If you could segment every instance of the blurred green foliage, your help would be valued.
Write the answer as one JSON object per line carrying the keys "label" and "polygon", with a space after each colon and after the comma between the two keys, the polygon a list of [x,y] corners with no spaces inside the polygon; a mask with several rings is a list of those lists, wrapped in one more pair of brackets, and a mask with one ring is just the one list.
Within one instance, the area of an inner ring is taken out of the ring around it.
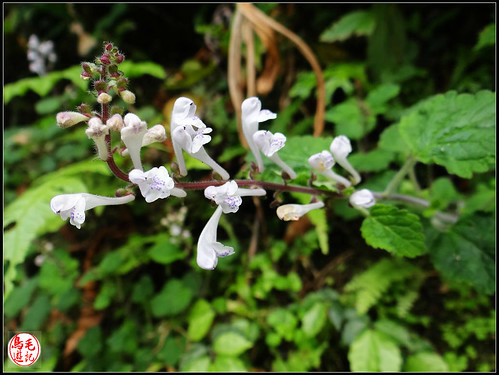
{"label": "blurred green foliage", "polygon": [[[238,214],[221,220],[219,237],[237,253],[221,260],[215,272],[200,270],[195,263],[195,242],[213,210],[201,194],[190,194],[186,200],[166,200],[147,205],[141,198],[130,205],[92,210],[82,230],[71,227],[50,211],[49,200],[56,194],[78,192],[112,195],[122,184],[115,180],[104,164],[95,159],[93,146],[81,127],[63,130],[56,126],[55,113],[95,100],[79,76],[81,61],[94,59],[104,41],[112,41],[127,55],[123,68],[138,99],[131,109],[147,122],[168,124],[172,100],[181,94],[194,98],[204,121],[217,129],[210,144],[214,157],[236,176],[245,178],[250,157],[239,143],[235,115],[228,93],[227,58],[234,4],[112,4],[12,3],[4,5],[4,332],[28,330],[41,332],[42,357],[36,369],[49,372],[263,371],[286,372],[327,371],[431,371],[495,371],[495,146],[495,21],[493,4],[258,4],[259,8],[296,33],[316,52],[324,73],[326,89],[326,127],[322,138],[312,138],[316,78],[289,40],[279,39],[282,66],[273,89],[261,102],[279,115],[267,128],[287,134],[287,145],[280,154],[300,175],[293,183],[306,185],[310,176],[307,157],[328,148],[333,135],[346,134],[355,144],[350,161],[365,177],[361,187],[383,191],[411,154],[418,164],[400,184],[399,192],[429,200],[429,207],[420,208],[393,203],[375,206],[366,220],[344,201],[336,201],[326,210],[311,213],[300,225],[279,222],[267,199],[257,206],[246,200]],[[58,58],[52,72],[38,77],[28,69],[27,42],[31,34],[54,42]],[[160,145],[143,152],[145,166],[171,164],[173,155],[170,147]],[[461,215],[456,225],[438,221],[438,211]],[[262,180],[280,182],[280,173],[268,163]],[[206,175],[203,167],[190,159],[193,180]],[[279,199],[307,203],[301,194],[281,194]],[[331,189],[330,183],[320,175],[313,185]],[[258,44],[256,60],[261,68],[265,49]],[[5,358],[5,370],[23,372]],[[262,222],[257,233],[254,220]]]}

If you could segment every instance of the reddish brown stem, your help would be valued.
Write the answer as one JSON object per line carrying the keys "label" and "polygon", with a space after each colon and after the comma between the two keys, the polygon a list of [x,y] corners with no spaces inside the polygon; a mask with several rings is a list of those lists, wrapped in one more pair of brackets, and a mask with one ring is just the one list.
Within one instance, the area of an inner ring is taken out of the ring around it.
{"label": "reddish brown stem", "polygon": [[[288,185],[255,180],[235,180],[239,187],[247,187],[256,186],[264,189],[273,190],[303,193],[313,195],[327,195],[337,197],[344,197],[341,193],[334,192],[307,187]],[[209,186],[218,186],[223,185],[226,181],[202,181],[200,182],[196,182],[176,183],[175,187],[187,190],[201,190],[206,188]]]}

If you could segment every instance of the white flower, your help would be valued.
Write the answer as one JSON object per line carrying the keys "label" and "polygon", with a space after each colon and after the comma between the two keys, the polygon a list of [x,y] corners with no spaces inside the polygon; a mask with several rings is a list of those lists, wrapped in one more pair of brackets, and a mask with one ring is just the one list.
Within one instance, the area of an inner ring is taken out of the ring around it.
{"label": "white flower", "polygon": [[276,212],[278,216],[281,220],[288,221],[295,221],[313,209],[318,209],[324,207],[324,203],[321,201],[317,202],[303,205],[299,204],[288,204],[280,206],[277,208]]}
{"label": "white flower", "polygon": [[271,157],[278,151],[284,147],[286,141],[286,137],[281,133],[277,133],[273,134],[269,131],[261,130],[253,133],[253,139],[258,147],[263,153],[266,157]]}
{"label": "white flower", "polygon": [[213,201],[222,208],[224,213],[233,213],[237,212],[242,202],[241,196],[262,196],[266,195],[266,190],[258,188],[254,189],[243,189],[238,187],[236,181],[230,181],[220,186],[209,186],[204,190],[205,197]]}
{"label": "white flower", "polygon": [[93,140],[97,148],[98,154],[100,159],[106,161],[109,155],[108,150],[108,146],[105,137],[109,134],[109,130],[108,126],[102,123],[101,119],[97,117],[92,117],[88,122],[88,127],[85,132],[88,137]]}
{"label": "white flower", "polygon": [[[167,138],[165,129],[163,125],[159,124],[148,129],[146,133],[142,139],[142,147],[147,146],[153,143],[158,142],[162,142],[166,140]],[[129,155],[128,149],[124,148],[126,149],[124,149],[120,151],[120,155],[123,156]]]}
{"label": "white flower", "polygon": [[122,197],[107,197],[84,193],[80,193],[76,194],[68,194],[58,195],[52,198],[50,205],[53,212],[60,215],[63,220],[70,218],[70,223],[80,229],[85,219],[85,211],[93,208],[99,206],[124,204],[134,200],[135,196],[130,194]]}
{"label": "white flower", "polygon": [[370,190],[366,189],[362,189],[355,192],[350,196],[349,201],[352,206],[357,209],[362,209],[371,207],[376,204],[375,198],[373,194]]}
{"label": "white flower", "polygon": [[327,151],[325,150],[320,153],[315,154],[309,157],[308,161],[310,166],[318,173],[330,178],[346,187],[350,187],[351,185],[350,181],[342,176],[335,173],[332,169],[335,163],[333,156]]}
{"label": "white flower", "polygon": [[206,164],[221,176],[225,180],[229,179],[231,175],[217,163],[208,155],[203,146],[211,140],[211,136],[207,135],[213,130],[207,127],[199,118],[195,116],[196,106],[192,100],[184,97],[180,97],[175,101],[171,118],[171,130],[172,142],[178,165],[181,177],[187,175],[187,171],[183,154],[183,149],[191,156]]}
{"label": "white flower", "polygon": [[[269,131],[262,130],[256,131],[253,135],[253,139],[255,144],[257,148],[261,151],[268,157],[276,164],[280,167],[293,179],[297,177],[295,171],[291,168],[278,156],[277,151],[283,148],[285,144],[286,138],[282,133],[277,133],[273,134]],[[263,164],[259,170],[261,173],[263,170]]]}
{"label": "white flower", "polygon": [[359,173],[354,169],[348,161],[347,157],[352,151],[352,147],[349,138],[343,135],[341,135],[335,138],[334,138],[330,146],[331,153],[338,164],[348,171],[353,177],[354,181],[354,185],[359,183],[361,180]]}
{"label": "white flower", "polygon": [[214,213],[205,226],[199,237],[197,247],[197,263],[199,267],[208,270],[213,270],[216,266],[218,262],[218,257],[225,257],[234,253],[233,247],[225,246],[221,242],[217,242],[217,229],[220,218],[223,211],[222,207],[218,206]]}
{"label": "white flower", "polygon": [[259,123],[271,119],[275,119],[278,115],[268,110],[261,110],[261,101],[256,97],[251,97],[244,100],[241,107],[242,111],[241,116],[243,133],[249,146],[251,151],[256,159],[259,171],[263,173],[263,161],[261,157],[259,149],[256,144],[253,137],[258,130],[259,126]]}
{"label": "white flower", "polygon": [[135,169],[143,170],[140,155],[143,139],[147,131],[147,126],[146,122],[142,121],[138,116],[132,113],[128,113],[124,118],[124,125],[121,131],[121,138],[125,145],[132,160]]}
{"label": "white flower", "polygon": [[129,178],[131,182],[138,185],[143,196],[148,203],[155,201],[159,198],[164,199],[171,195],[179,197],[185,197],[186,193],[181,189],[175,188],[173,179],[169,176],[168,172],[164,166],[160,166],[159,168],[155,167],[146,172],[136,169],[132,170],[129,174]]}

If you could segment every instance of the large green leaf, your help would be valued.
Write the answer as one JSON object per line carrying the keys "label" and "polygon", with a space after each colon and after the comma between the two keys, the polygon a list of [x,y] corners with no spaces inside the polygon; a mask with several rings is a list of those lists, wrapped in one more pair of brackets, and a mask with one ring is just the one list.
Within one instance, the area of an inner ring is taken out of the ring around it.
{"label": "large green leaf", "polygon": [[386,250],[396,255],[411,257],[415,257],[426,253],[426,249],[421,224],[418,216],[407,211],[392,206],[377,204],[370,209],[370,215],[364,219],[361,228],[362,235],[368,244],[373,247]]}
{"label": "large green leaf", "polygon": [[495,221],[493,215],[476,214],[462,219],[446,232],[440,232],[435,229],[430,229],[428,236],[428,246],[431,258],[436,268],[446,277],[451,280],[468,282],[481,292],[491,294],[495,293]]}
{"label": "large green leaf", "polygon": [[350,347],[348,355],[351,371],[356,372],[397,372],[401,370],[402,360],[400,349],[390,338],[382,333],[372,329],[368,329],[356,338]]}
{"label": "large green leaf", "polygon": [[495,94],[489,91],[481,91],[475,94],[458,94],[453,91],[434,96],[423,102],[416,105],[411,113],[401,119],[399,128],[402,136],[418,160],[424,163],[434,163],[445,167],[449,173],[465,178],[471,178],[474,172],[484,172],[493,169],[495,158]]}

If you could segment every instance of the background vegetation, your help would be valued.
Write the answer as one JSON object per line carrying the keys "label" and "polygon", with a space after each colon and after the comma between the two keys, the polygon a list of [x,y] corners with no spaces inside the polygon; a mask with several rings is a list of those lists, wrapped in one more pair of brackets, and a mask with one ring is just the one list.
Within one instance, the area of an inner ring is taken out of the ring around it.
{"label": "background vegetation", "polygon": [[[43,355],[35,367],[43,371],[495,371],[495,10],[493,4],[260,4],[258,8],[302,38],[314,52],[323,70],[326,92],[325,127],[319,139],[313,137],[316,78],[307,60],[287,37],[275,35],[280,65],[267,93],[259,95],[265,107],[279,114],[267,127],[288,135],[288,159],[308,148],[327,148],[333,136],[345,133],[355,145],[351,161],[364,177],[363,187],[382,192],[412,152],[418,162],[396,191],[428,200],[428,208],[409,207],[424,233],[424,255],[406,257],[396,245],[392,253],[366,245],[370,222],[341,200],[331,202],[324,215],[313,215],[291,223],[278,221],[269,199],[244,202],[239,213],[221,220],[220,238],[237,253],[221,262],[213,273],[199,269],[195,262],[195,243],[212,210],[201,193],[192,193],[184,200],[163,200],[150,205],[138,198],[133,204],[91,211],[80,231],[50,212],[49,201],[55,194],[86,191],[109,196],[120,186],[104,164],[95,159],[93,146],[81,127],[63,130],[56,126],[55,113],[95,100],[80,77],[80,62],[91,60],[100,53],[103,41],[112,41],[127,57],[123,68],[138,99],[131,109],[149,124],[168,124],[173,102],[180,94],[194,99],[204,121],[215,129],[210,153],[234,175],[246,176],[246,150],[239,144],[236,114],[229,95],[228,58],[234,4],[10,4],[4,6],[4,337],[17,330],[39,331]],[[450,128],[462,123],[467,132],[462,148],[488,151],[473,159],[456,154],[443,161],[418,142],[430,131]],[[31,34],[54,42],[57,59],[46,75],[39,76],[28,69],[27,44]],[[169,165],[173,160],[171,145],[167,142],[145,151],[146,166]],[[255,37],[255,70],[268,73],[265,63],[269,48]],[[474,134],[483,116],[494,124],[487,136]],[[188,177],[202,179],[208,172],[195,163]],[[437,220],[441,211],[461,219],[453,225]],[[376,219],[392,207],[408,208],[396,202],[372,213]],[[280,197],[284,202],[303,201],[304,197],[288,194]],[[21,371],[5,359],[5,369]],[[261,178],[277,179],[271,170]]]}

